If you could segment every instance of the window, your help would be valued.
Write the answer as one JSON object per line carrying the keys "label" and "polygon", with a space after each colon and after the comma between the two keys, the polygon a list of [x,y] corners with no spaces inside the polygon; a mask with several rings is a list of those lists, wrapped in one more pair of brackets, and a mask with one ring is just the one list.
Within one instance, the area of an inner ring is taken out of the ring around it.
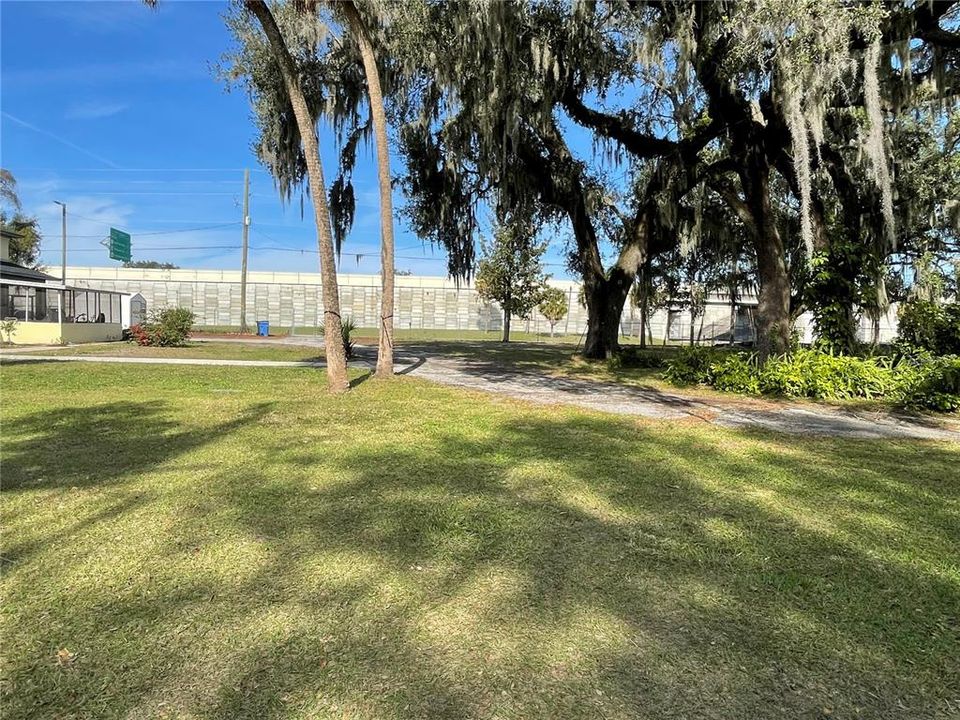
{"label": "window", "polygon": [[4,285],[0,287],[0,319],[13,317],[13,308],[12,299],[9,286]]}
{"label": "window", "polygon": [[121,323],[121,297],[118,293],[102,292],[90,290],[71,290],[66,292],[64,318],[66,322],[113,323],[117,324]]}

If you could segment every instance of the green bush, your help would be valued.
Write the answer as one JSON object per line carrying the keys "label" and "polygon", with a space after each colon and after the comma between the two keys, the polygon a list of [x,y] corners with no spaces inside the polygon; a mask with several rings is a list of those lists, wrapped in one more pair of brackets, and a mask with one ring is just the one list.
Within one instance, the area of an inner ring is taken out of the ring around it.
{"label": "green bush", "polygon": [[863,358],[851,356],[834,355],[813,350],[800,350],[790,355],[769,359],[760,372],[760,388],[763,393],[791,397],[806,397],[824,399],[876,398],[889,394],[895,388],[893,365],[885,358]]}
{"label": "green bush", "polygon": [[693,346],[681,348],[672,359],[668,361],[663,376],[669,381],[677,385],[704,384],[710,384],[710,370],[712,365],[723,357],[725,353],[710,347]]}
{"label": "green bush", "polygon": [[755,355],[746,353],[728,354],[728,356],[712,364],[709,372],[712,386],[721,391],[748,394],[756,394],[760,393],[759,368]]}
{"label": "green bush", "polygon": [[909,360],[901,363],[898,367],[897,389],[896,393],[899,403],[907,407],[937,410],[943,412],[960,412],[960,357],[947,356],[936,358],[929,358],[921,361]]}
{"label": "green bush", "polygon": [[139,345],[167,347],[184,345],[188,338],[195,319],[194,313],[186,308],[168,308],[158,311],[154,311],[144,323],[131,326],[130,331],[132,339]]}
{"label": "green bush", "polygon": [[915,299],[901,304],[898,314],[898,336],[900,345],[923,349],[937,355],[953,355],[960,354],[960,304],[940,304],[926,300]]}
{"label": "green bush", "polygon": [[935,357],[927,351],[919,350],[896,361],[887,356],[862,357],[835,355],[815,350],[798,350],[792,354],[771,358],[761,365],[755,354],[722,352],[707,348],[687,348],[668,361],[664,377],[677,385],[706,384],[720,391],[833,400],[887,398],[903,406],[953,412],[960,410],[960,358],[955,356]]}
{"label": "green bush", "polygon": [[611,369],[630,368],[660,369],[666,367],[668,360],[668,355],[664,352],[651,349],[643,349],[636,347],[624,347],[613,357],[608,361],[608,365]]}

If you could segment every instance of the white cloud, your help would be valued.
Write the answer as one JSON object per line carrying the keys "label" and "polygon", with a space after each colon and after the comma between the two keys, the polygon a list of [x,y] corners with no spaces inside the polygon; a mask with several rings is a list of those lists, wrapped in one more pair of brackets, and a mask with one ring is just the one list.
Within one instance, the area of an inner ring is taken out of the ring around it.
{"label": "white cloud", "polygon": [[109,101],[88,101],[74,104],[67,109],[65,116],[68,119],[97,119],[110,117],[126,110],[130,106],[125,103]]}
{"label": "white cloud", "polygon": [[87,33],[109,34],[114,33],[128,33],[133,29],[144,26],[154,19],[150,11],[143,7],[141,3],[129,2],[88,1],[84,2],[56,2],[38,3],[38,7],[51,23],[71,25]]}

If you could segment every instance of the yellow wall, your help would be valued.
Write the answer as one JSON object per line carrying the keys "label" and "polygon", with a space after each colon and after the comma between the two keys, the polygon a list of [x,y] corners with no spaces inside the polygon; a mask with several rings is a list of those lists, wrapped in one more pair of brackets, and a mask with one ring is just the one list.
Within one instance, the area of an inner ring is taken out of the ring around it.
{"label": "yellow wall", "polygon": [[65,323],[61,326],[57,323],[26,322],[21,321],[17,325],[12,337],[13,344],[43,344],[78,343],[98,342],[121,339],[122,333],[121,325],[117,323]]}
{"label": "yellow wall", "polygon": [[29,322],[21,321],[17,323],[16,328],[10,339],[13,344],[60,344],[60,325],[56,323]]}

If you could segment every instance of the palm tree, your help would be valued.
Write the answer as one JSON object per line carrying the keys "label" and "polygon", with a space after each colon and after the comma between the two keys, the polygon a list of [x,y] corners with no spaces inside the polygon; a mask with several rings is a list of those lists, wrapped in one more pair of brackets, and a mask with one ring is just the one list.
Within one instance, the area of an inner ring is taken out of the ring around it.
{"label": "palm tree", "polygon": [[394,259],[394,248],[392,194],[386,116],[379,71],[367,27],[354,0],[346,0],[336,5],[342,12],[359,48],[364,69],[376,146],[380,200],[381,242],[381,279],[382,287],[378,353],[376,376],[389,378],[393,376]]}
{"label": "palm tree", "polygon": [[342,329],[334,246],[315,121],[300,85],[296,66],[272,12],[264,0],[245,0],[245,8],[257,18],[266,36],[283,79],[284,85],[294,113],[303,149],[315,218],[320,264],[324,310],[324,323],[325,351],[329,388],[332,393],[343,393],[349,388],[346,372],[346,358],[341,338]]}

